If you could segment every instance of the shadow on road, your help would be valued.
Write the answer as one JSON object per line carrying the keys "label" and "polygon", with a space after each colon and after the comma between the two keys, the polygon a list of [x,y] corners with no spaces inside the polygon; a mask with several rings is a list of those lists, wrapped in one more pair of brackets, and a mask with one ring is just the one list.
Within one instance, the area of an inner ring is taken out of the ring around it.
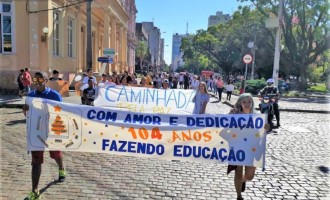
{"label": "shadow on road", "polygon": [[308,98],[293,98],[295,97],[287,98],[283,97],[279,100],[282,101],[296,103],[312,103],[327,104],[329,103],[329,99],[327,98],[312,98],[314,99]]}
{"label": "shadow on road", "polygon": [[14,112],[9,112],[5,114],[17,114],[22,113],[23,115],[23,112],[21,111],[18,111]]}
{"label": "shadow on road", "polygon": [[7,126],[12,126],[18,124],[22,123],[20,124],[22,124],[26,123],[26,119],[21,119],[23,120],[13,120],[6,123]]}
{"label": "shadow on road", "polygon": [[322,166],[320,166],[318,167],[320,171],[326,174],[328,174],[330,172],[330,168],[328,167]]}
{"label": "shadow on road", "polygon": [[57,180],[55,180],[51,182],[46,185],[45,187],[40,190],[40,194],[44,193],[48,188],[59,183],[62,183]]}

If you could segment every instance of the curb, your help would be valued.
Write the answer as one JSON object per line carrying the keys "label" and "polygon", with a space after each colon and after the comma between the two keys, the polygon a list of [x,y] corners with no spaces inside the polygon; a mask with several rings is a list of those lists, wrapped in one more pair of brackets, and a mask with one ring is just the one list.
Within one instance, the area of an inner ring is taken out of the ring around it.
{"label": "curb", "polygon": [[0,104],[0,108],[23,108],[23,105],[25,104]]}
{"label": "curb", "polygon": [[[291,109],[283,109],[279,108],[279,111],[288,112],[297,112],[312,113],[328,114],[330,114],[330,111],[322,110],[307,110]],[[221,102],[224,104],[233,108],[234,106],[234,105],[226,101],[227,102]],[[209,94],[215,98],[218,98],[215,95]],[[256,108],[256,110],[261,110],[258,108]],[[237,96],[236,94],[235,96]]]}

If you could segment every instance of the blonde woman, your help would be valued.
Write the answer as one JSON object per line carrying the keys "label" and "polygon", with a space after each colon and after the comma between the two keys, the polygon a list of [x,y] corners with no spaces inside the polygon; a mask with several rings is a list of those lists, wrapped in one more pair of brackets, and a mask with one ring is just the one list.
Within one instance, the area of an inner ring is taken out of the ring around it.
{"label": "blonde woman", "polygon": [[[228,165],[227,172],[228,175],[231,171],[235,170],[234,182],[237,195],[237,200],[243,200],[241,193],[245,191],[246,181],[250,181],[254,178],[256,167],[249,166],[245,166],[245,174],[243,176],[243,168],[244,166]],[[237,101],[234,105],[234,107],[230,112],[229,114],[251,114],[255,113],[255,111],[254,102],[251,94],[249,93],[244,93],[239,96],[239,97]],[[269,131],[270,125],[266,124],[264,128]]]}
{"label": "blonde woman", "polygon": [[209,101],[210,97],[208,93],[206,83],[204,82],[200,82],[195,97],[194,96],[193,101],[195,104],[193,112],[193,114],[205,114],[206,106]]}

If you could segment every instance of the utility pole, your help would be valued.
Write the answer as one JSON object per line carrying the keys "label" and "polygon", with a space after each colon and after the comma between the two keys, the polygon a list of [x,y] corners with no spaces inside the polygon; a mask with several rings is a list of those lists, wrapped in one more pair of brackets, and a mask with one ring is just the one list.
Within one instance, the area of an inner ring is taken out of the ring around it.
{"label": "utility pole", "polygon": [[279,2],[279,6],[278,15],[279,22],[276,34],[275,48],[274,61],[273,69],[273,73],[272,78],[273,76],[275,86],[278,86],[279,67],[280,57],[280,48],[281,30],[281,25],[283,13],[283,4],[284,0],[280,0]]}
{"label": "utility pole", "polygon": [[86,3],[87,22],[87,41],[86,54],[86,58],[87,68],[92,68],[92,64],[93,62],[92,57],[93,59],[92,52],[92,31],[91,8],[91,4],[92,0],[87,0]]}
{"label": "utility pole", "polygon": [[255,63],[255,57],[256,59],[255,55],[256,47],[256,42],[257,28],[255,28],[255,32],[253,46],[253,53],[252,51],[253,55],[253,59],[251,73],[251,80],[254,80]]}

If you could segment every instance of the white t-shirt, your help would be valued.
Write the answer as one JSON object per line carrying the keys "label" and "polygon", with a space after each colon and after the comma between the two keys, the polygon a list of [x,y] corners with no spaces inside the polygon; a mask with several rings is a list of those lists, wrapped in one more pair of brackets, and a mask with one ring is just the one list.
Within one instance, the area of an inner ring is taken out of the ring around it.
{"label": "white t-shirt", "polygon": [[181,82],[185,81],[184,80],[184,76],[181,74],[180,73],[179,80]]}
{"label": "white t-shirt", "polygon": [[234,91],[234,85],[232,84],[228,84],[230,85],[226,85],[226,91]]}
{"label": "white t-shirt", "polygon": [[[85,76],[82,83],[84,84],[88,84],[88,81],[90,77],[86,76],[86,78]],[[97,85],[97,82],[96,77],[92,76],[91,78],[93,78],[93,84],[96,85]]]}
{"label": "white t-shirt", "polygon": [[192,80],[191,86],[193,90],[194,89],[197,90],[199,86],[199,81],[197,80]]}

